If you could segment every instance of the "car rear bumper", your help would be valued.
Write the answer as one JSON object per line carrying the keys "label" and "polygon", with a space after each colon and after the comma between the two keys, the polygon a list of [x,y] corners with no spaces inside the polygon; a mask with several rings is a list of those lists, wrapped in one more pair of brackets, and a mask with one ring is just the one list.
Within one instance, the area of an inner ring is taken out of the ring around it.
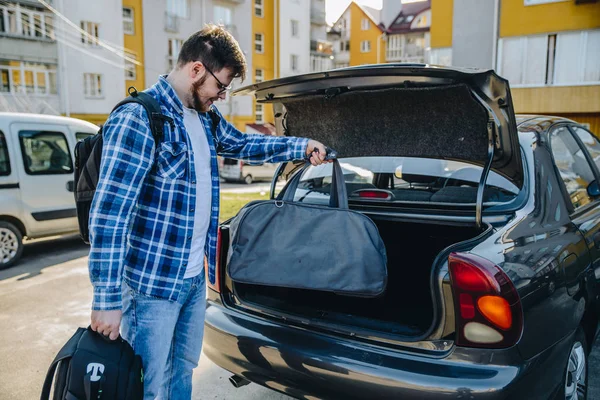
{"label": "car rear bumper", "polygon": [[[501,351],[455,348],[441,357],[429,357],[363,343],[343,338],[313,332],[249,315],[209,302],[207,307],[204,352],[216,364],[251,381],[298,398],[387,398],[420,399],[456,398],[467,399],[547,399],[556,391],[562,375],[569,342],[567,338],[532,360],[521,363],[517,348]],[[556,370],[558,375],[548,372]]]}

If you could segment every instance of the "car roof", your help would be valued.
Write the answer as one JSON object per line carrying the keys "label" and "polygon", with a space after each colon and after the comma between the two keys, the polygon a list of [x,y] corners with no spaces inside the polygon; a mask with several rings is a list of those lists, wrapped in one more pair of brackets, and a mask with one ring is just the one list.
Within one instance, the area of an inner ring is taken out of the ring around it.
{"label": "car roof", "polygon": [[567,118],[561,117],[544,115],[524,114],[516,114],[516,120],[519,131],[525,131],[529,132],[533,131],[541,133],[546,131],[552,126],[558,123],[571,123],[578,124],[577,122]]}
{"label": "car roof", "polygon": [[89,128],[97,131],[99,127],[87,121],[79,119],[54,115],[28,113],[6,112],[0,112],[0,123],[23,122],[51,123],[58,124],[56,123],[66,124]]}

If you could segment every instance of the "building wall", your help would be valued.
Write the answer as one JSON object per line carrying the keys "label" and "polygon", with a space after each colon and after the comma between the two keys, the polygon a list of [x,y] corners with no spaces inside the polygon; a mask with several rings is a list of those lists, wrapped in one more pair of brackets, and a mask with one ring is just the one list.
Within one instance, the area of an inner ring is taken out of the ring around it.
{"label": "building wall", "polygon": [[431,37],[431,48],[445,48],[452,47],[453,23],[453,16],[454,0],[431,0],[431,17],[432,19],[430,31]]}
{"label": "building wall", "polygon": [[557,31],[594,29],[600,27],[600,2],[576,5],[574,0],[537,5],[525,6],[524,0],[501,0],[500,21],[500,37],[527,35]]}
{"label": "building wall", "polygon": [[[255,16],[254,7],[252,7],[252,39],[258,33],[262,33],[264,37],[263,53],[256,52],[254,45],[254,40],[252,40],[252,55],[253,63],[251,73],[253,83],[255,82],[255,69],[263,69],[264,80],[270,80],[279,76],[278,66],[275,62],[276,58],[276,49],[275,42],[279,43],[279,31],[275,29],[279,19],[275,12],[278,7],[279,0],[263,0],[264,8],[262,17]],[[263,105],[264,111],[264,121],[273,123],[274,119],[271,105]],[[252,119],[243,123],[255,121],[255,114],[253,105],[252,114]]]}
{"label": "building wall", "polygon": [[133,35],[128,34],[124,34],[124,45],[127,50],[135,55],[137,61],[143,65],[136,65],[135,69],[136,73],[136,80],[125,80],[125,90],[131,86],[133,86],[142,91],[145,87],[144,49],[143,19],[142,0],[122,0],[123,7],[128,7],[133,9],[134,17],[134,31]]}
{"label": "building wall", "polygon": [[[293,2],[293,1],[279,1],[279,36],[280,40],[278,44],[279,49],[278,53],[280,69],[280,77],[302,74],[310,72],[310,1],[305,1]],[[297,37],[292,37],[291,20],[298,21],[299,31]],[[298,65],[296,69],[292,69],[291,59],[292,55],[298,56]]]}
{"label": "building wall", "polygon": [[[123,45],[122,4],[121,0],[114,0],[99,2],[88,2],[84,8],[79,0],[62,0],[57,2],[57,7],[62,14],[75,24],[77,28],[63,24],[63,30],[67,33],[64,39],[59,42],[59,52],[61,47],[64,52],[62,71],[69,79],[63,80],[64,84],[63,88],[69,107],[68,114],[73,117],[84,119],[94,123],[103,123],[111,109],[125,96],[124,64],[121,52]],[[78,29],[81,21],[87,21],[99,24],[99,39],[113,50],[98,46],[85,45],[81,41],[81,34]],[[84,94],[84,73],[100,74],[102,78],[102,95],[96,98],[91,98]]]}
{"label": "building wall", "polygon": [[[353,2],[350,7],[350,66],[381,63],[385,61],[385,42],[383,41],[382,32],[375,21],[369,18],[357,4]],[[371,45],[370,51],[366,52],[361,52],[361,42],[366,40],[370,41]],[[368,30],[362,31],[362,22],[363,18],[368,18],[370,22]],[[378,41],[379,43],[379,59],[378,56]]]}
{"label": "building wall", "polygon": [[452,37],[452,62],[454,66],[483,68],[488,69],[494,67],[495,35],[494,30],[497,26],[494,21],[496,1],[492,0],[483,1],[479,0],[454,0],[452,18],[453,22]]}

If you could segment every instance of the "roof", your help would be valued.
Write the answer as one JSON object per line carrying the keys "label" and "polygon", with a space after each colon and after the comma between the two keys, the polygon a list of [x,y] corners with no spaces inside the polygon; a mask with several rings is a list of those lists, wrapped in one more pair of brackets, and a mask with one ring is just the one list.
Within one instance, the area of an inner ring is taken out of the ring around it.
{"label": "roof", "polygon": [[246,126],[259,132],[262,134],[267,135],[275,136],[277,132],[275,126],[270,123],[260,124],[252,123],[250,124],[246,124]]}
{"label": "roof", "polygon": [[93,129],[98,130],[98,126],[95,125],[87,121],[79,119],[61,116],[44,114],[29,113],[7,112],[0,112],[0,120],[6,120],[24,122],[42,122],[58,124],[59,123],[64,124],[68,123],[72,125],[86,126]]}
{"label": "roof", "polygon": [[430,9],[431,7],[431,1],[429,0],[404,4],[400,12],[387,29],[387,32],[392,34],[397,33],[420,32],[429,31],[430,27],[411,29],[411,25],[415,18],[421,13]]}
{"label": "roof", "polygon": [[[376,9],[359,5],[359,4],[354,1],[352,1],[333,24],[332,29],[332,33],[336,33],[335,27],[342,17],[354,3],[364,14],[366,16],[371,20],[371,22],[383,32],[384,30],[383,26],[381,23],[380,18],[381,14],[381,10]],[[371,10],[377,14],[375,17],[369,10]]]}

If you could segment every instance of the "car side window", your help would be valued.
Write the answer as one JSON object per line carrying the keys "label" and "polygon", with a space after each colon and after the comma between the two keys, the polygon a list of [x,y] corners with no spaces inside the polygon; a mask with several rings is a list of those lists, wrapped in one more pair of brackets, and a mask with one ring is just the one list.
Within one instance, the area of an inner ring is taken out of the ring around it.
{"label": "car side window", "polygon": [[587,188],[595,179],[594,173],[581,148],[570,132],[566,127],[560,127],[551,132],[551,147],[555,162],[574,207],[578,208],[591,202],[592,198],[587,194]]}
{"label": "car side window", "polygon": [[86,139],[86,138],[94,135],[93,133],[81,132],[76,132],[76,140],[78,141]]}
{"label": "car side window", "polygon": [[571,128],[579,138],[591,156],[599,170],[600,168],[600,143],[591,133],[584,129],[580,127],[575,126],[571,126]]}
{"label": "car side window", "polygon": [[65,136],[62,132],[25,130],[19,132],[19,136],[24,165],[27,174],[32,175],[69,174],[73,172],[72,161],[67,141]]}
{"label": "car side window", "polygon": [[4,135],[0,130],[0,176],[6,176],[10,175],[11,171],[10,166],[10,161],[8,152],[7,143]]}

